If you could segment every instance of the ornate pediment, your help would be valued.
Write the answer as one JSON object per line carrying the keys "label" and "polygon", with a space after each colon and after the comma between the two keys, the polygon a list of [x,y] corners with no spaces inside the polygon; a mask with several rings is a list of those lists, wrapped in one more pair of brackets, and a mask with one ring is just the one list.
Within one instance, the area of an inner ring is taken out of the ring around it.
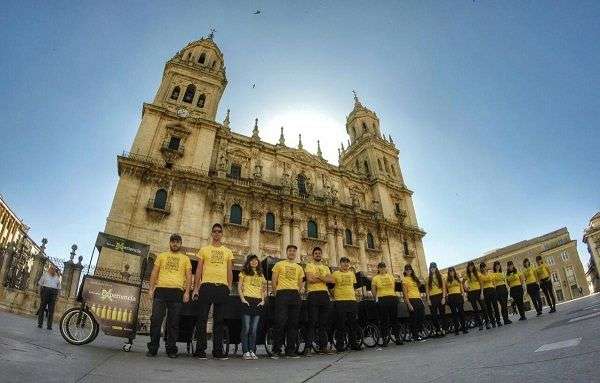
{"label": "ornate pediment", "polygon": [[278,153],[287,157],[288,157],[296,162],[299,162],[308,165],[321,165],[326,161],[315,156],[303,149],[285,148],[278,149]]}

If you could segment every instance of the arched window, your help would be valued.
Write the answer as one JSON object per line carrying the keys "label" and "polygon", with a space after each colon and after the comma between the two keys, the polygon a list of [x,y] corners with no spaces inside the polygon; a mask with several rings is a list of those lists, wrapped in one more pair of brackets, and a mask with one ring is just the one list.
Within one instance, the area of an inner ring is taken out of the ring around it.
{"label": "arched window", "polygon": [[168,144],[168,149],[171,150],[179,150],[179,149],[181,142],[181,138],[176,136],[171,136],[171,137]]}
{"label": "arched window", "polygon": [[383,171],[383,167],[382,164],[381,159],[378,158],[378,166],[380,171]]}
{"label": "arched window", "polygon": [[242,209],[240,205],[239,204],[235,204],[231,206],[230,213],[229,222],[233,224],[236,224],[241,225],[242,223]]}
{"label": "arched window", "polygon": [[367,232],[367,248],[370,249],[375,249],[375,246],[374,239],[373,235],[369,232],[368,234]]}
{"label": "arched window", "polygon": [[173,90],[171,95],[171,99],[176,100],[179,98],[180,91],[180,87],[178,86],[176,86]]}
{"label": "arched window", "polygon": [[307,224],[307,234],[308,238],[318,238],[318,227],[316,222],[312,220],[309,220]]}
{"label": "arched window", "polygon": [[187,56],[187,60],[190,60],[191,56],[191,52],[188,52]]}
{"label": "arched window", "polygon": [[269,212],[266,215],[266,222],[265,226],[266,230],[271,231],[275,231],[275,216],[273,213]]}
{"label": "arched window", "polygon": [[155,196],[153,203],[153,207],[157,209],[160,209],[165,210],[167,201],[167,191],[164,189],[160,189],[156,191]]}
{"label": "arched window", "polygon": [[206,97],[205,94],[201,94],[198,99],[197,104],[198,107],[203,108],[205,104]]}
{"label": "arched window", "polygon": [[363,131],[364,133],[368,132],[368,128],[366,124],[366,123],[363,122],[362,125]]}
{"label": "arched window", "polygon": [[191,84],[187,86],[183,99],[183,102],[190,103],[192,103],[193,99],[195,94],[196,88],[193,84]]}
{"label": "arched window", "polygon": [[387,160],[388,159],[384,157],[384,163],[385,171],[387,172],[391,171],[389,169],[389,165]]}
{"label": "arched window", "polygon": [[370,175],[370,170],[368,164],[368,163],[365,159],[363,163],[366,174]]}
{"label": "arched window", "polygon": [[352,131],[352,139],[355,140],[357,135],[356,134],[356,130],[354,126],[351,127]]}
{"label": "arched window", "polygon": [[230,171],[228,177],[234,179],[238,179],[238,181],[241,177],[241,166],[238,164],[231,164]]}
{"label": "arched window", "polygon": [[396,176],[396,174],[395,169],[393,165],[390,165],[391,171],[394,176]]}
{"label": "arched window", "polygon": [[299,174],[297,178],[297,183],[299,195],[302,197],[308,197],[308,194],[306,186],[306,176],[303,174]]}
{"label": "arched window", "polygon": [[351,230],[347,228],[346,230],[345,228],[345,240],[347,245],[352,245],[353,243],[353,239]]}
{"label": "arched window", "polygon": [[205,63],[206,59],[206,55],[205,53],[201,53],[200,57],[199,55],[198,63],[203,64]]}
{"label": "arched window", "polygon": [[212,68],[214,69],[216,65],[216,61],[213,61],[212,64]]}
{"label": "arched window", "polygon": [[358,159],[355,160],[355,165],[356,171],[360,171],[360,169]]}
{"label": "arched window", "polygon": [[409,253],[408,241],[407,240],[403,240],[403,244],[404,250],[405,255],[408,255]]}

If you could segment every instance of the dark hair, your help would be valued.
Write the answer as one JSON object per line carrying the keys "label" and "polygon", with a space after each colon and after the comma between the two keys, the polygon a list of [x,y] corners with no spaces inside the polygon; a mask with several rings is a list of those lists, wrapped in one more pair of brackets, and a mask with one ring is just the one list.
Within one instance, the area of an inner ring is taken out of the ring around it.
{"label": "dark hair", "polygon": [[[470,280],[472,280],[473,275],[477,280],[478,276],[478,272],[476,267],[473,261],[469,261],[471,262],[468,262],[466,270],[467,278]],[[473,270],[471,272],[469,268],[472,266]]]}
{"label": "dark hair", "polygon": [[290,248],[293,248],[297,250],[297,246],[292,244],[288,244],[290,245],[287,245],[286,249],[286,253]]}
{"label": "dark hair", "polygon": [[481,273],[484,270],[482,269],[486,267],[486,263],[482,261],[481,263],[480,261],[480,265],[479,267]]}
{"label": "dark hair", "polygon": [[411,276],[413,280],[419,288],[421,286],[421,282],[419,280],[416,276],[414,270],[410,264],[406,264],[404,267],[404,270],[403,275],[406,276],[406,271],[410,269],[412,271]]}
{"label": "dark hair", "polygon": [[537,261],[542,260],[542,256],[541,255],[537,255],[539,256],[536,256],[535,260]]}
{"label": "dark hair", "polygon": [[339,261],[340,263],[345,262],[346,262],[350,263],[350,259],[347,257],[341,257]]}
{"label": "dark hair", "polygon": [[379,268],[385,268],[386,266],[385,262],[379,262],[377,266]]}
{"label": "dark hair", "polygon": [[493,266],[493,272],[496,272],[496,268],[498,265],[499,270],[498,272],[502,273],[502,267],[500,261],[494,261]]}
{"label": "dark hair", "polygon": [[[518,272],[512,261],[508,261],[507,264],[507,268],[506,275],[510,275]],[[512,270],[510,270],[509,266],[512,266]]]}
{"label": "dark hair", "polygon": [[312,255],[313,254],[317,251],[321,251],[322,253],[322,249],[321,248],[317,246],[318,247],[314,247],[312,251]]}
{"label": "dark hair", "polygon": [[[456,280],[459,280],[456,271],[454,267],[449,267],[447,273],[447,281],[448,283],[452,283],[456,277]],[[454,275],[452,277],[451,274],[451,270]]]}
{"label": "dark hair", "polygon": [[441,289],[443,285],[442,278],[441,274],[435,263],[432,263],[429,268],[428,283],[429,289],[433,288],[432,287],[433,281],[433,275],[431,271],[431,267],[435,267],[435,277],[437,281],[439,289],[440,287]]}
{"label": "dark hair", "polygon": [[[251,255],[248,255],[242,269],[242,272],[246,275],[250,276],[255,275],[255,271],[257,275],[262,276],[262,268],[260,267],[260,261],[257,255],[253,254],[249,254]],[[250,265],[250,264],[253,259],[256,259],[259,263],[255,270],[254,271]]]}
{"label": "dark hair", "polygon": [[528,263],[530,266],[531,264],[528,258],[525,258],[523,261],[523,266],[526,267],[525,264],[526,263]]}
{"label": "dark hair", "polygon": [[217,227],[221,229],[222,230],[223,230],[223,226],[219,223],[215,223],[215,225],[214,223],[211,229],[211,232]]}
{"label": "dark hair", "polygon": [[169,241],[172,242],[177,241],[182,242],[182,238],[179,234],[175,233],[171,235]]}

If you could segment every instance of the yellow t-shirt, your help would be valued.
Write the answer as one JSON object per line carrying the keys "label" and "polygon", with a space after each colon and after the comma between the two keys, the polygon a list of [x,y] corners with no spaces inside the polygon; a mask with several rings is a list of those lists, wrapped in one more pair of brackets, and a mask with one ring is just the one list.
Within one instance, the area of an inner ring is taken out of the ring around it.
{"label": "yellow t-shirt", "polygon": [[535,270],[536,275],[539,281],[540,280],[545,279],[550,277],[550,270],[548,266],[544,263],[540,264],[542,265],[536,267]]}
{"label": "yellow t-shirt", "polygon": [[530,266],[531,267],[525,267],[522,272],[525,279],[525,284],[530,284],[537,283],[536,273],[534,268]]}
{"label": "yellow t-shirt", "polygon": [[431,288],[429,288],[429,282],[428,280],[426,284],[429,291],[429,295],[432,296],[439,294],[442,294],[442,287],[444,286],[438,286],[438,281],[436,275],[433,275],[432,280]]}
{"label": "yellow t-shirt", "polygon": [[254,275],[247,275],[243,272],[240,272],[239,277],[239,282],[242,286],[243,297],[248,297],[262,299],[263,286],[266,281],[264,277],[255,273]]}
{"label": "yellow t-shirt", "polygon": [[405,297],[405,298],[412,299],[419,299],[421,296],[419,289],[419,287],[412,277],[407,277],[403,278],[402,282],[406,288],[409,297]]}
{"label": "yellow t-shirt", "polygon": [[[306,264],[305,273],[310,273],[316,276],[323,277],[327,276],[331,274],[329,267],[321,263],[317,264],[317,263],[310,262]],[[323,291],[327,291],[327,287],[326,283],[322,282],[311,283],[307,281],[307,292]]]}
{"label": "yellow t-shirt", "polygon": [[339,270],[332,272],[332,274],[335,284],[333,291],[334,299],[336,301],[356,301],[356,297],[354,285],[356,282],[355,272],[349,271],[343,272]]}
{"label": "yellow t-shirt", "polygon": [[491,274],[493,274],[494,284],[495,287],[498,287],[506,284],[505,274],[501,272],[495,272]]}
{"label": "yellow t-shirt", "polygon": [[488,272],[486,273],[479,273],[479,278],[483,288],[494,288],[494,273]]}
{"label": "yellow t-shirt", "polygon": [[273,269],[273,273],[278,272],[277,287],[276,285],[275,290],[299,290],[299,286],[298,282],[304,275],[304,271],[300,265],[296,263],[287,260],[283,260],[276,263]]}
{"label": "yellow t-shirt", "polygon": [[468,289],[469,287],[469,291],[474,291],[482,289],[478,278],[473,275],[472,275],[470,279],[468,277],[466,278]]}
{"label": "yellow t-shirt", "polygon": [[177,288],[183,290],[185,289],[186,277],[187,272],[191,270],[191,262],[188,256],[182,253],[175,253],[168,251],[170,252],[164,252],[159,254],[156,259],[154,265],[159,267],[159,272],[155,288],[156,287],[161,288]]}
{"label": "yellow t-shirt", "polygon": [[382,275],[378,274],[373,277],[371,284],[376,287],[377,291],[377,298],[391,296],[396,296],[395,287],[395,280],[392,274],[387,273]]}
{"label": "yellow t-shirt", "polygon": [[516,273],[512,273],[506,276],[506,279],[510,287],[513,287],[521,285],[521,283],[520,279],[521,273],[519,272],[514,272]]}
{"label": "yellow t-shirt", "polygon": [[231,250],[224,246],[216,247],[210,245],[200,249],[198,253],[197,257],[203,261],[203,269],[202,273],[201,284],[206,283],[222,284],[227,285],[228,283],[228,266],[233,258],[233,254]]}
{"label": "yellow t-shirt", "polygon": [[446,280],[446,284],[448,292],[448,294],[461,294],[462,292],[462,286],[461,282],[457,279],[456,278],[451,281],[453,282],[448,282],[448,280]]}

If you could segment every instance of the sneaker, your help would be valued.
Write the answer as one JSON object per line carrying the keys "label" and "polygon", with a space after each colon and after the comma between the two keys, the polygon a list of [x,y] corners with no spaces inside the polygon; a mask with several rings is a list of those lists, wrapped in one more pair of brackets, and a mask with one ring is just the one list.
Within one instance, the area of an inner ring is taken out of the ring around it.
{"label": "sneaker", "polygon": [[554,307],[550,309],[549,313],[555,313],[556,311],[556,307],[555,309]]}
{"label": "sneaker", "polygon": [[520,316],[519,321],[523,321],[528,319],[525,317],[521,317]]}
{"label": "sneaker", "polygon": [[213,358],[219,360],[227,360],[229,359],[227,355],[221,354],[216,354],[218,355],[213,355]]}
{"label": "sneaker", "polygon": [[41,329],[43,327],[42,324],[38,324],[37,327]]}
{"label": "sneaker", "polygon": [[242,359],[245,360],[251,360],[253,359],[250,353],[251,352],[247,352],[243,354]]}
{"label": "sneaker", "polygon": [[147,356],[145,357],[155,357],[157,356],[157,352],[147,351],[145,355]]}
{"label": "sneaker", "polygon": [[176,353],[169,353],[167,354],[168,358],[174,359],[178,357],[178,354]]}
{"label": "sneaker", "polygon": [[485,328],[483,326],[479,326],[478,329],[480,331],[481,331]]}
{"label": "sneaker", "polygon": [[463,334],[467,334],[470,332],[466,329],[464,329],[462,330]]}
{"label": "sneaker", "polygon": [[492,328],[496,328],[496,324],[494,323],[492,323],[491,326]]}
{"label": "sneaker", "polygon": [[257,360],[259,359],[257,355],[253,352],[250,352],[250,355],[253,360]]}
{"label": "sneaker", "polygon": [[502,327],[502,323],[501,322],[497,322],[497,327]]}
{"label": "sneaker", "polygon": [[290,353],[286,353],[285,356],[286,358],[295,359],[299,359],[300,357],[301,356],[294,352]]}
{"label": "sneaker", "polygon": [[504,325],[508,325],[512,324],[512,321],[510,320],[508,320],[504,322]]}
{"label": "sneaker", "polygon": [[273,352],[271,356],[269,357],[272,359],[279,359],[283,356],[281,352]]}
{"label": "sneaker", "polygon": [[207,359],[206,353],[203,351],[196,350],[192,355],[194,357],[198,359],[205,360]]}

